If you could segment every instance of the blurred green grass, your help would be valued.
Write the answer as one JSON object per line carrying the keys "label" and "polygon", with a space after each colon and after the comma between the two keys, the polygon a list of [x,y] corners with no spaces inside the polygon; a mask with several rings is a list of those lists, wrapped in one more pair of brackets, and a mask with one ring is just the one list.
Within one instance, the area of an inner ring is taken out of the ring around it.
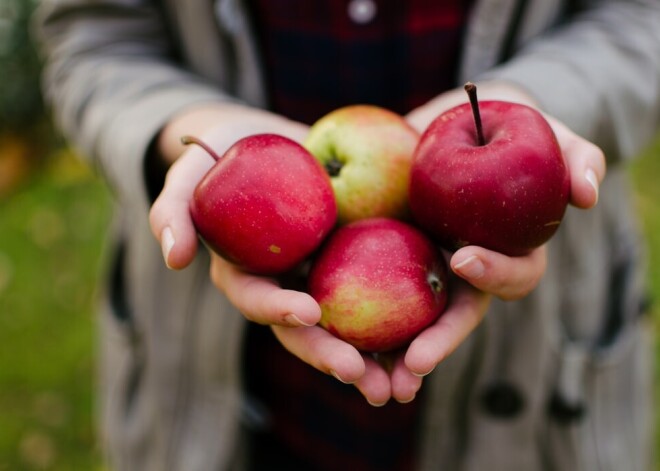
{"label": "blurred green grass", "polygon": [[648,273],[649,293],[651,297],[651,311],[648,319],[652,325],[655,336],[655,353],[654,410],[656,428],[655,443],[656,456],[655,469],[660,471],[660,183],[660,133],[653,142],[630,166],[630,172],[635,188],[635,203],[640,214],[641,226],[647,241],[648,257]]}
{"label": "blurred green grass", "polygon": [[[94,424],[95,306],[106,257],[106,244],[111,215],[111,197],[105,185],[69,152],[64,150],[52,156],[9,197],[0,198],[0,471],[43,470],[64,471],[101,469]],[[636,190],[636,201],[649,245],[649,282],[652,296],[656,301],[650,318],[656,333],[660,333],[660,206],[660,136],[630,167]],[[660,344],[657,351],[656,385],[660,385]],[[656,402],[660,404],[660,388],[656,388]],[[655,415],[660,430],[660,409]]]}
{"label": "blurred green grass", "polygon": [[0,201],[0,471],[51,470],[62,471],[99,469],[93,417],[93,376],[95,357],[94,315],[100,273],[105,257],[106,234],[110,219],[111,203],[108,189],[72,155],[64,151],[51,157],[10,196]]}

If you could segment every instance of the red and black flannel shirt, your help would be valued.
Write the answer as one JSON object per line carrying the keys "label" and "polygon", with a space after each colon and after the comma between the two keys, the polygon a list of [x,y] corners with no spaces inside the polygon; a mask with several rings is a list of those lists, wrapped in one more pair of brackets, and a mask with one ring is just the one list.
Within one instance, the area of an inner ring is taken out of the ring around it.
{"label": "red and black flannel shirt", "polygon": [[[272,110],[309,125],[328,112],[347,104],[366,103],[378,105],[404,114],[442,92],[456,86],[456,72],[462,36],[470,2],[466,0],[249,0],[265,61],[269,94]],[[321,470],[406,470],[413,469],[418,416],[423,400],[423,390],[412,403],[404,405],[392,401],[382,408],[371,407],[353,386],[343,384],[294,358],[276,341],[268,328],[251,324],[246,344],[244,369],[247,390],[267,411],[267,428],[253,435],[254,469]]]}

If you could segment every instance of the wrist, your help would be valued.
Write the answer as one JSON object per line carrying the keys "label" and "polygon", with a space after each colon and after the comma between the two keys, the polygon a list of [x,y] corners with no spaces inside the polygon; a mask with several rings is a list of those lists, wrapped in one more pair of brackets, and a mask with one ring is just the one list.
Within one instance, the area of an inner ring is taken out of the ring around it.
{"label": "wrist", "polygon": [[185,147],[180,140],[183,135],[195,135],[200,136],[205,134],[213,127],[225,119],[225,115],[233,113],[236,107],[241,106],[227,103],[213,103],[187,109],[172,118],[162,129],[155,141],[154,149],[163,162],[168,166],[172,164],[184,151]]}
{"label": "wrist", "polygon": [[241,138],[252,134],[269,132],[283,135],[297,141],[303,140],[308,127],[266,110],[235,103],[215,103],[190,109],[174,117],[161,131],[156,142],[156,148],[162,159],[170,166],[184,151],[185,147],[181,142],[181,137],[187,135],[203,138],[221,154],[231,145]]}
{"label": "wrist", "polygon": [[540,104],[532,94],[527,91],[524,87],[512,82],[501,80],[488,80],[481,82],[475,82],[479,87],[479,100],[498,100],[507,101],[524,104],[540,110]]}
{"label": "wrist", "polygon": [[[468,102],[470,100],[462,86],[443,93],[432,99],[420,107],[410,112],[407,116],[408,121],[419,131],[423,132],[432,120],[444,112],[455,106]],[[540,108],[539,104],[536,99],[523,88],[512,82],[492,80],[474,82],[479,86],[479,100],[499,100],[508,101],[525,104],[535,108]]]}

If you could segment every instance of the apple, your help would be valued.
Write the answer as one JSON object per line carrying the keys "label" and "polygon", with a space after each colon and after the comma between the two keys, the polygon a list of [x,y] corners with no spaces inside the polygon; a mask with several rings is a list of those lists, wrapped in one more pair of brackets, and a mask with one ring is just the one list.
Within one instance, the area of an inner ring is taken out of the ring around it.
{"label": "apple", "polygon": [[468,82],[465,86],[471,101],[455,107],[438,116],[423,133],[415,153],[411,171],[410,192],[410,205],[413,218],[417,225],[427,231],[446,249],[454,250],[466,245],[477,245],[512,256],[524,254],[548,241],[559,227],[569,200],[570,187],[569,172],[553,130],[540,112],[526,105],[501,101],[477,101],[475,85]]}
{"label": "apple", "polygon": [[322,316],[319,324],[337,337],[351,344],[361,351],[377,353],[392,351],[409,343],[417,334],[436,320],[444,310],[447,299],[447,266],[445,260],[427,236],[410,224],[389,218],[371,218],[354,222],[340,227],[326,240],[312,264],[308,281],[308,292],[321,306]]}
{"label": "apple", "polygon": [[330,176],[338,207],[338,223],[343,224],[370,217],[387,217],[405,219],[409,217],[408,200],[408,188],[412,156],[420,135],[402,116],[383,108],[370,105],[351,105],[332,111],[313,124],[303,145],[321,162]]}
{"label": "apple", "polygon": [[337,209],[329,178],[320,164],[301,145],[290,139],[274,134],[257,134],[242,139],[233,144],[221,157],[202,141],[190,136],[182,138],[184,144],[199,144],[217,161],[196,187],[190,205],[191,218],[200,236],[212,250],[248,272],[264,275],[280,274],[294,268],[317,249],[335,225]]}

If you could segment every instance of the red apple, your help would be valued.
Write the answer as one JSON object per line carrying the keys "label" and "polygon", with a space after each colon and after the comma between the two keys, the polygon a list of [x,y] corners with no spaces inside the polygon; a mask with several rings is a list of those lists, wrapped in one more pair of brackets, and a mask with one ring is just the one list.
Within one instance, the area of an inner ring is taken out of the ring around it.
{"label": "red apple", "polygon": [[322,310],[320,325],[339,338],[366,352],[386,352],[406,345],[422,330],[435,321],[444,309],[447,298],[447,267],[444,259],[427,237],[413,226],[393,219],[383,218],[372,218],[351,223],[336,230],[323,246],[311,269],[309,279],[309,292],[319,304]]}
{"label": "red apple", "polygon": [[201,237],[215,252],[249,272],[266,275],[282,273],[292,269],[312,253],[330,232],[336,221],[337,209],[329,178],[320,164],[299,144],[285,137],[273,134],[259,134],[240,139],[220,158],[201,141],[190,137],[184,138],[184,143],[195,143],[205,148],[217,161],[196,187],[190,207],[190,213],[194,224]]}
{"label": "red apple", "polygon": [[380,107],[369,105],[351,105],[332,111],[313,124],[303,145],[324,165],[329,174],[338,204],[338,223],[344,224],[361,219],[373,217],[409,218],[408,189],[412,156],[419,139],[419,134],[401,115]]}
{"label": "red apple", "polygon": [[559,226],[568,203],[570,188],[569,173],[553,130],[541,113],[525,105],[500,101],[484,101],[477,104],[476,90],[472,84],[466,84],[471,102],[456,107],[442,114],[433,121],[423,134],[415,153],[411,172],[410,205],[415,222],[435,237],[444,248],[454,250],[466,245],[477,245],[509,255],[522,255],[543,244],[552,237]]}

